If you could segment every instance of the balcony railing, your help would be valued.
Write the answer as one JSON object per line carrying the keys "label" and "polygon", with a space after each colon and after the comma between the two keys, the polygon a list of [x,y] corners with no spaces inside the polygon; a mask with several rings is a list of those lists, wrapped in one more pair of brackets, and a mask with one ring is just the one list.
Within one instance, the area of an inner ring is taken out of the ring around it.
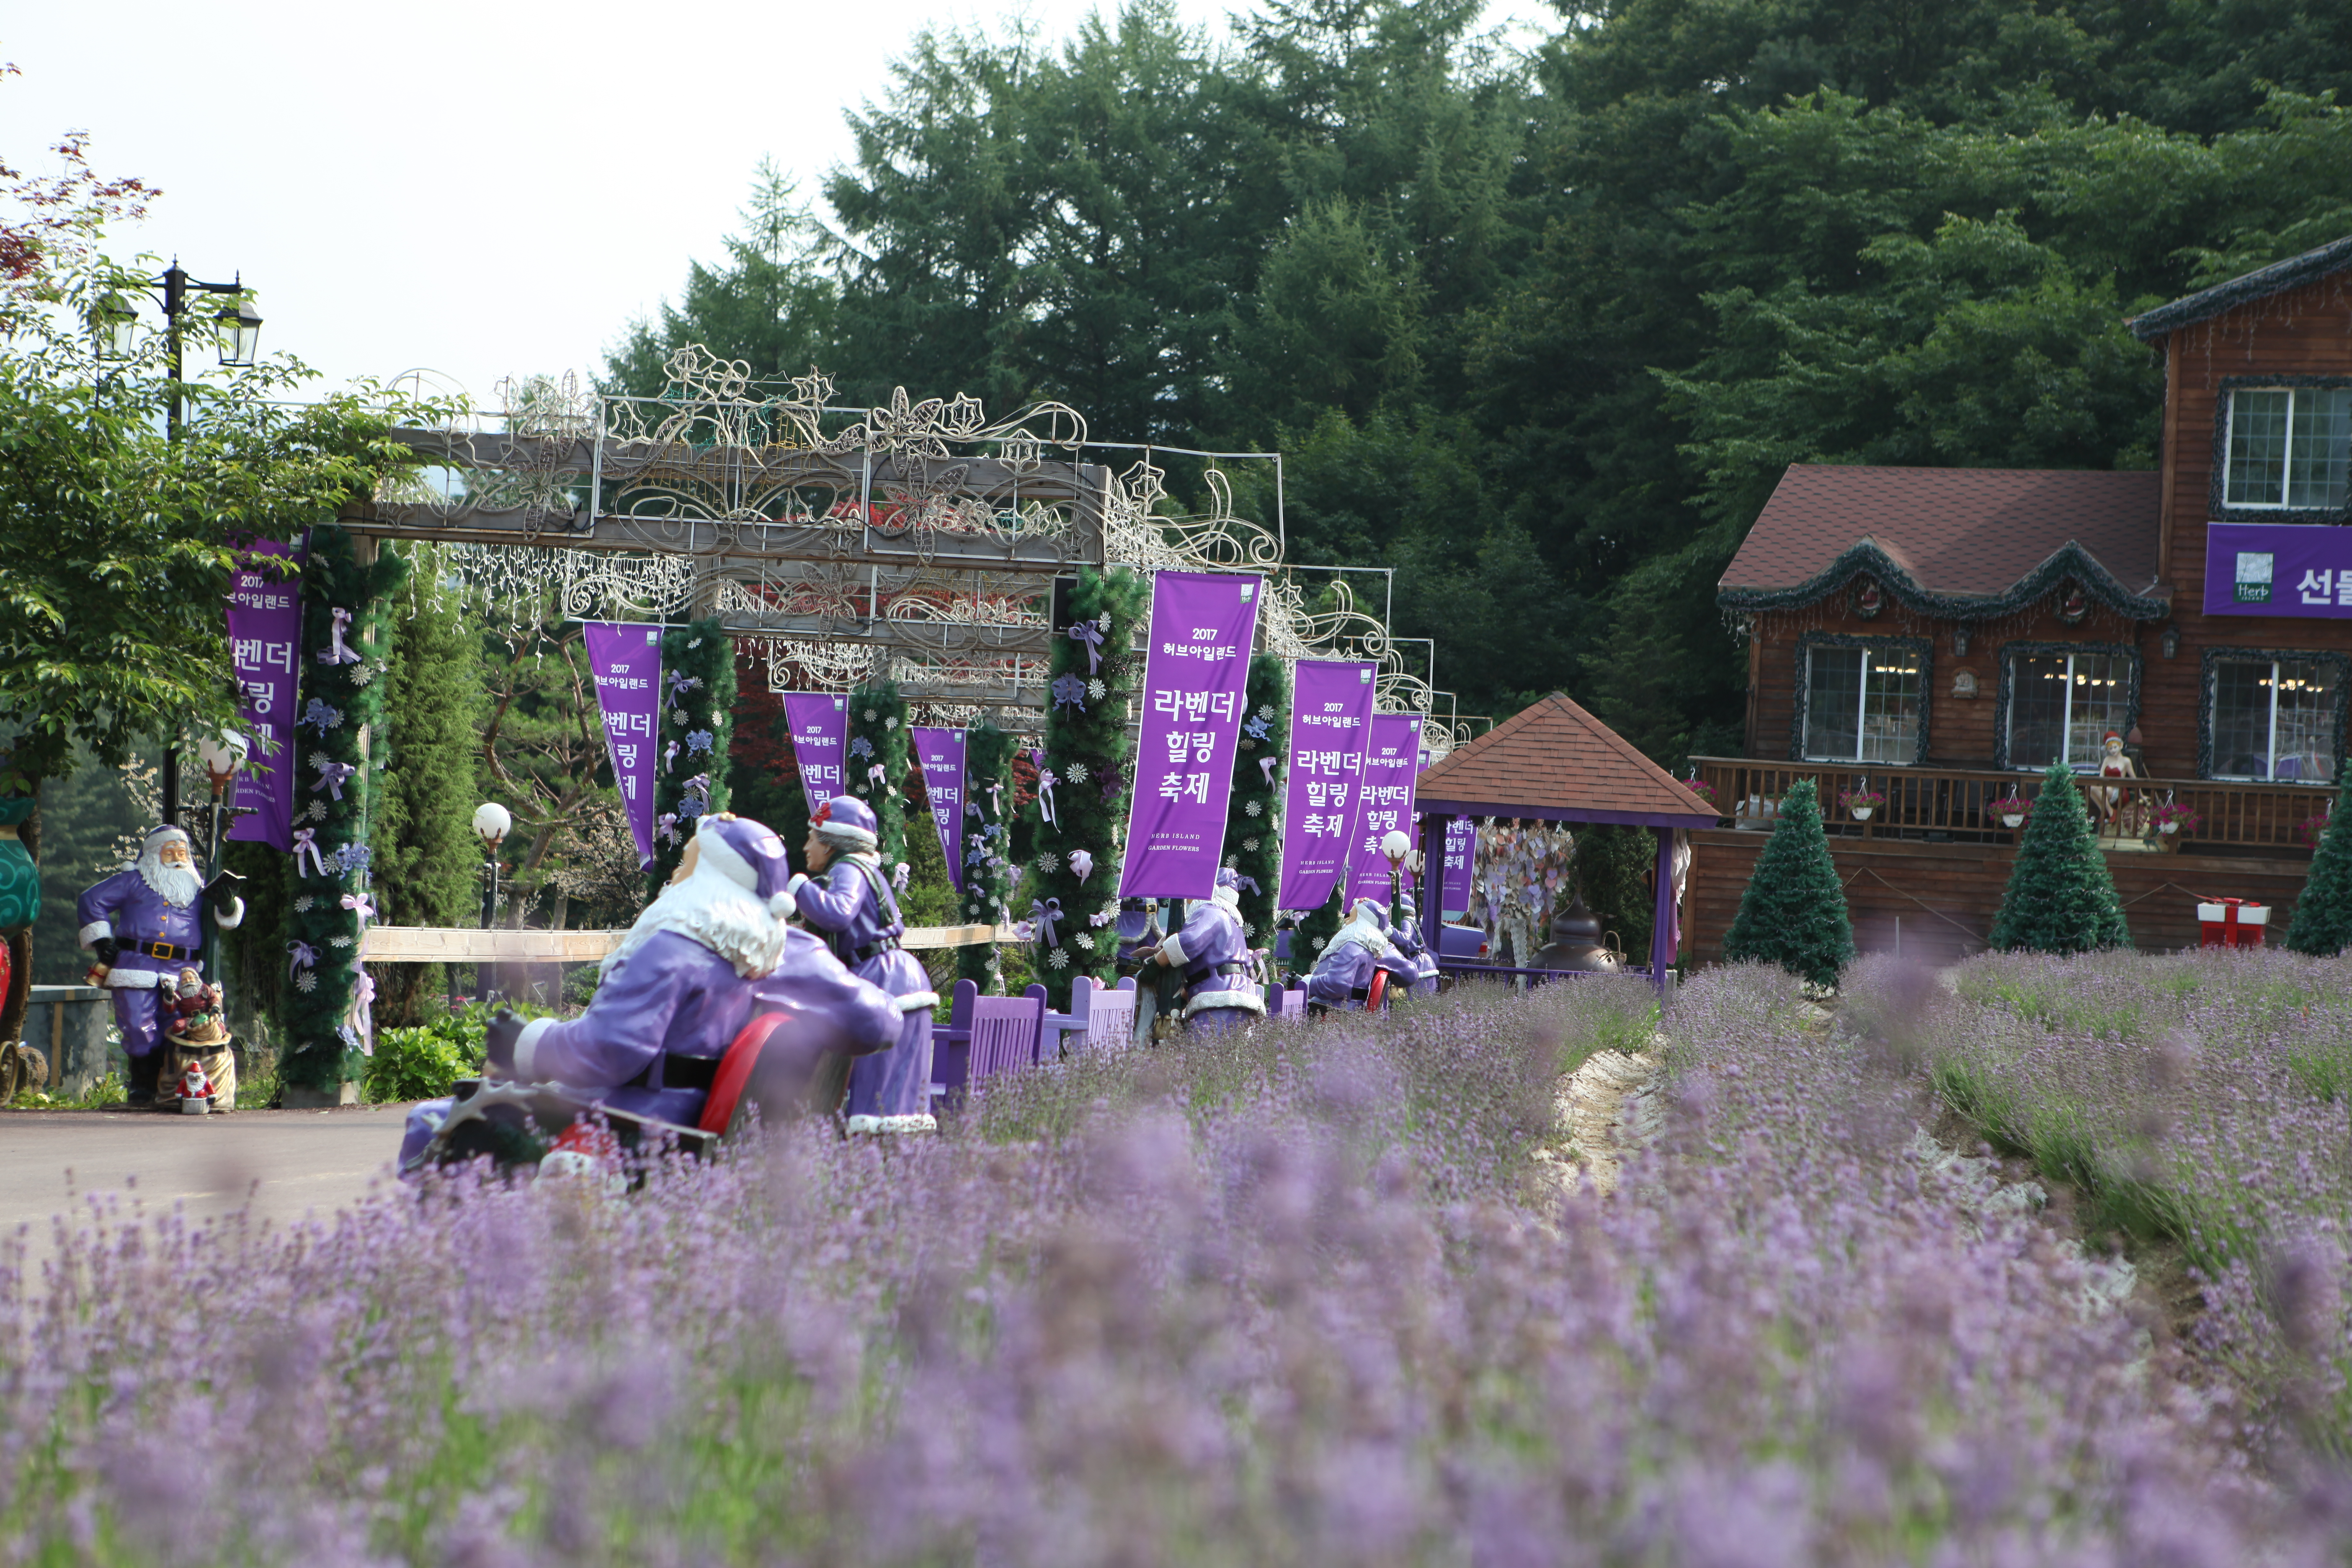
{"label": "balcony railing", "polygon": [[[2041,773],[1887,765],[1804,763],[1743,759],[1693,758],[1699,778],[1714,789],[1710,801],[1731,826],[1764,828],[1772,826],[1780,798],[1801,778],[1816,782],[1825,824],[1833,834],[1959,842],[2008,843],[2017,836],[1998,806],[2003,800],[2034,801],[2042,786]],[[2102,838],[2117,847],[2150,843],[2164,849],[2186,845],[2307,852],[2334,799],[2334,790],[2321,786],[2168,779],[2112,780],[2080,775],[2076,784],[2102,817]],[[2159,807],[2168,804],[2192,811],[2198,821],[2169,835],[2157,832]],[[1857,818],[1846,800],[1864,792],[1885,796],[1864,820]]]}

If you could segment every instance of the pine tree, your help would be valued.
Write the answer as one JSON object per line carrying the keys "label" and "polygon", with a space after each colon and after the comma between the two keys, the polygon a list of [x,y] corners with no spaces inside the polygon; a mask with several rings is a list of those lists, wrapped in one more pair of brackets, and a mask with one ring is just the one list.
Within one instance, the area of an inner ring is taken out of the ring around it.
{"label": "pine tree", "polygon": [[[446,573],[436,546],[415,546],[412,576],[394,596],[389,614],[396,630],[386,687],[384,733],[373,749],[385,759],[377,776],[370,836],[380,917],[401,924],[444,927],[471,924],[477,910],[481,851],[469,820],[477,797],[476,763],[480,726],[479,637],[465,624],[459,600],[441,584]],[[423,998],[437,992],[443,978],[439,965],[380,965],[375,1016],[380,1026],[419,1023]]]}
{"label": "pine tree", "polygon": [[2290,950],[2315,956],[2334,956],[2352,943],[2352,812],[2346,807],[2352,799],[2352,783],[2347,783],[2328,819],[2295,909],[2285,943]]}
{"label": "pine tree", "polygon": [[1994,949],[2070,953],[2131,945],[2127,925],[2091,819],[2068,767],[2056,763],[2046,773],[1989,940]]}
{"label": "pine tree", "polygon": [[1854,951],[1846,902],[1822,824],[1815,784],[1801,779],[1781,798],[1776,826],[1759,857],[1725,942],[1726,961],[1760,960],[1772,963],[1815,984],[1832,986]]}

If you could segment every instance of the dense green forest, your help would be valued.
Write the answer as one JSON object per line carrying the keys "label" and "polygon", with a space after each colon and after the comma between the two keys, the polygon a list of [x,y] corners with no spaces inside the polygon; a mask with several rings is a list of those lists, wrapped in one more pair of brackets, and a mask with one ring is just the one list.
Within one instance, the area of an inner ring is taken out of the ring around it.
{"label": "dense green forest", "polygon": [[1478,33],[1475,0],[1270,0],[1213,40],[1148,2],[1059,40],[1019,33],[924,35],[898,59],[888,98],[853,115],[856,159],[801,194],[762,165],[740,235],[610,356],[614,389],[658,394],[666,350],[697,341],[777,379],[824,366],[849,401],[968,390],[1001,411],[1038,396],[1069,401],[1103,437],[1285,450],[1292,559],[1398,564],[1397,631],[1438,638],[1438,678],[1472,711],[1505,714],[1552,688],[1577,695],[1662,762],[1736,744],[1743,662],[1714,601],[1715,582],[1782,467],[1792,460],[2132,468],[2154,461],[2161,366],[2121,325],[2132,311],[2352,231],[2352,6],[2272,0],[1637,0],[1566,7],[1557,36],[1523,56]]}

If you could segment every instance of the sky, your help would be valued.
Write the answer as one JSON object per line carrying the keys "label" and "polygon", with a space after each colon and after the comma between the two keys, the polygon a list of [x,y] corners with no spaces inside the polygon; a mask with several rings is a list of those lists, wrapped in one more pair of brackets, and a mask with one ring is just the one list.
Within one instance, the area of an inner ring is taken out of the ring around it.
{"label": "sky", "polygon": [[[0,26],[0,57],[22,73],[0,82],[0,160],[36,174],[56,166],[48,149],[66,130],[89,132],[90,163],[102,177],[134,175],[163,190],[146,222],[109,235],[111,253],[176,256],[194,278],[253,285],[265,353],[289,352],[323,374],[320,389],[419,370],[492,407],[501,377],[601,370],[604,351],[681,288],[690,259],[719,259],[762,156],[771,158],[809,194],[852,150],[843,114],[883,96],[891,58],[925,28],[1004,28],[1022,15],[1057,41],[1097,8],[1094,0],[1030,0],[1024,5],[873,0],[818,6],[801,0],[709,0],[680,11],[592,0],[427,0],[395,7],[318,0],[215,0],[202,6],[110,0],[101,5],[25,6]],[[1557,24],[1541,0],[1495,0],[1485,22],[1526,45]],[[1222,31],[1236,0],[1178,0],[1188,24]]]}

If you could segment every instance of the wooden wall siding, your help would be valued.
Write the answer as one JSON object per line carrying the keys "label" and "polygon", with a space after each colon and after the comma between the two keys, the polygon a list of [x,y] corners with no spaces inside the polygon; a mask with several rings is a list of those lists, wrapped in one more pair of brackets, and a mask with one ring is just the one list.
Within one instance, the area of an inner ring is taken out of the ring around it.
{"label": "wooden wall siding", "polygon": [[[1759,613],[1751,631],[1751,679],[1759,682],[1751,692],[1748,755],[1764,759],[1789,759],[1796,700],[1797,650],[1807,633],[1830,632],[1865,637],[1924,637],[1933,643],[1927,674],[1930,718],[1926,764],[1989,769],[1993,763],[2000,647],[2008,642],[2117,644],[2140,649],[2143,670],[2160,660],[2152,629],[2095,605],[2078,625],[2067,626],[2047,602],[1998,621],[1968,624],[1969,647],[1965,656],[1954,653],[1955,623],[1918,616],[1892,604],[1874,620],[1853,615],[1841,593],[1826,602],[1797,610]],[[2194,776],[2197,746],[2193,722],[2177,763],[2168,750],[2162,765],[2175,776]],[[1955,675],[1962,668],[1975,673],[1979,694],[1971,700],[1951,695]]]}
{"label": "wooden wall siding", "polygon": [[[1904,955],[1946,963],[1981,951],[2015,861],[2013,848],[1839,838],[1831,840],[1832,857],[1843,885],[1860,951],[1891,953],[1899,942]],[[2267,900],[2273,907],[2271,940],[2281,942],[2305,879],[2305,865],[2279,860],[2125,852],[2106,856],[2137,948],[2158,952],[2193,945],[2200,940],[2194,905],[2199,898],[2239,897]],[[1694,857],[1686,894],[1685,957],[1696,965],[1720,963],[1724,940],[1768,833],[1718,829],[1693,834]]]}
{"label": "wooden wall siding", "polygon": [[2352,275],[2340,273],[2184,329],[2168,339],[2167,427],[2176,434],[2164,456],[2169,511],[2164,521],[2169,552],[2165,570],[2182,643],[2176,659],[2149,658],[2144,664],[2143,705],[2155,721],[2143,720],[2151,764],[2174,776],[2193,776],[2200,714],[2202,652],[2215,647],[2248,647],[2352,653],[2352,620],[2203,615],[2205,557],[2217,427],[2225,378],[2251,375],[2352,375]]}

